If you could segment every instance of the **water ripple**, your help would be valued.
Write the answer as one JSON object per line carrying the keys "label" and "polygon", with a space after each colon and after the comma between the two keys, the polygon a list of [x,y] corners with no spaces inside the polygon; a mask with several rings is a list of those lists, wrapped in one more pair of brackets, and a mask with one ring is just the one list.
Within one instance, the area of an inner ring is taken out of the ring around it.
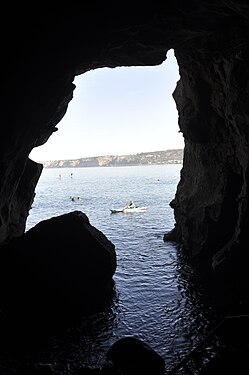
{"label": "water ripple", "polygon": [[[193,274],[191,268],[179,258],[177,245],[163,242],[163,234],[174,227],[173,210],[168,206],[174,196],[179,177],[181,165],[164,166],[107,168],[92,168],[74,169],[74,179],[69,178],[71,169],[55,170],[45,170],[37,187],[36,196],[27,224],[27,229],[46,218],[75,210],[81,210],[87,214],[91,223],[104,233],[115,245],[117,257],[117,269],[114,276],[116,297],[111,306],[103,313],[97,314],[82,322],[81,326],[68,331],[62,339],[55,338],[48,350],[41,354],[39,359],[53,363],[63,363],[78,366],[82,364],[94,365],[101,363],[109,346],[119,338],[132,334],[144,340],[162,355],[168,367],[177,361],[179,356],[187,352],[205,331],[209,320],[208,308],[201,301],[201,297],[192,287]],[[149,207],[146,212],[130,214],[110,214],[110,208],[125,203],[132,198],[137,204]],[[70,201],[69,196],[79,196],[80,200],[76,202]],[[59,174],[63,174],[61,180],[57,179]]]}

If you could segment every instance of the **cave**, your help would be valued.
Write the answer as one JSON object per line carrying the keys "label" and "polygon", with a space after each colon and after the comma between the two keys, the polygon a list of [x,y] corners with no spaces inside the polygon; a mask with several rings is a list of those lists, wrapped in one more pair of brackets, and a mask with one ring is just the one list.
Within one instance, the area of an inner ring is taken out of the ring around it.
{"label": "cave", "polygon": [[6,249],[11,241],[24,235],[26,220],[34,198],[35,188],[42,171],[42,165],[29,159],[32,149],[45,143],[67,111],[68,104],[73,98],[75,76],[101,67],[136,66],[150,66],[162,64],[169,49],[174,49],[179,68],[180,79],[173,94],[179,114],[179,127],[184,137],[185,143],[183,166],[180,179],[175,196],[171,203],[176,223],[171,232],[165,234],[164,240],[177,241],[185,255],[215,277],[215,282],[225,285],[237,301],[246,298],[248,291],[248,242],[248,178],[248,139],[249,112],[247,103],[249,94],[248,83],[249,70],[248,65],[249,7],[246,1],[226,1],[218,0],[213,2],[192,0],[187,2],[181,1],[168,1],[163,5],[143,3],[140,7],[93,2],[76,6],[70,3],[53,9],[45,6],[29,9],[23,5],[5,6],[2,14],[8,21],[2,25],[2,62],[3,66],[2,87],[2,116],[0,158],[0,236],[1,250]]}

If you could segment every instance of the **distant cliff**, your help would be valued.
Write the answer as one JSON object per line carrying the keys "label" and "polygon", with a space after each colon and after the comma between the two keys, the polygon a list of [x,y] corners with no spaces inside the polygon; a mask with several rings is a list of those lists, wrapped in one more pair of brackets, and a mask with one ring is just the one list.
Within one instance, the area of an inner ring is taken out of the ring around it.
{"label": "distant cliff", "polygon": [[128,166],[145,165],[174,164],[178,164],[182,163],[183,157],[183,149],[173,149],[171,150],[149,152],[127,155],[108,155],[68,160],[61,160],[47,161],[41,162],[45,168],[70,168],[75,167],[79,168],[88,167],[103,167]]}

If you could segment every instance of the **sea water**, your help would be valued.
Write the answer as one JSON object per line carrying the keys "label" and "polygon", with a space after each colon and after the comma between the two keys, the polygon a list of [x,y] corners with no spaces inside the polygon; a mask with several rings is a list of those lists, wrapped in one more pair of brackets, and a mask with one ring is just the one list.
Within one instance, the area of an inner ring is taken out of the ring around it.
{"label": "sea water", "polygon": [[[174,197],[180,177],[181,164],[167,165],[117,167],[67,168],[44,169],[36,189],[36,195],[27,222],[26,231],[42,220],[76,210],[84,211],[93,226],[102,231],[115,246],[117,257],[117,267],[114,277],[116,296],[107,310],[83,320],[77,328],[68,329],[64,336],[59,338],[54,337],[49,346],[40,356],[39,361],[52,364],[59,367],[61,372],[67,367],[76,368],[84,365],[99,366],[103,363],[107,349],[119,339],[128,335],[133,335],[145,341],[165,359],[166,368],[171,369],[210,329],[210,306],[206,306],[200,295],[201,292],[192,287],[192,270],[182,258],[177,244],[163,241],[163,235],[174,227],[174,213],[169,204]],[[125,204],[132,199],[137,206],[147,206],[147,211],[130,213],[111,213],[110,208],[120,207]]]}

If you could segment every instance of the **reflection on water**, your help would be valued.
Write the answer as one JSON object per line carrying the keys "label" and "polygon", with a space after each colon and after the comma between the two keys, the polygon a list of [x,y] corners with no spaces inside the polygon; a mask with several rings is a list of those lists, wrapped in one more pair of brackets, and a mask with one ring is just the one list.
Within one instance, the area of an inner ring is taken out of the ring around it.
{"label": "reflection on water", "polygon": [[[105,359],[105,353],[115,341],[127,335],[134,335],[144,340],[165,359],[167,369],[171,368],[186,354],[207,334],[213,329],[217,322],[218,317],[214,308],[206,302],[204,291],[201,284],[195,285],[196,276],[194,271],[176,245],[170,244],[171,254],[167,254],[167,260],[160,258],[156,267],[150,267],[150,271],[140,275],[134,268],[132,272],[123,271],[121,262],[121,268],[115,277],[115,295],[105,310],[83,319],[79,324],[75,325],[58,336],[52,338],[45,349],[32,357],[26,357],[29,363],[50,363],[57,374],[62,374],[70,369],[72,371],[85,365],[92,366],[101,366]],[[156,274],[157,282],[151,288],[151,277],[150,272]],[[144,264],[146,256],[142,256],[137,260]],[[160,247],[165,250],[163,242]],[[168,286],[164,289],[163,284]]]}
{"label": "reflection on water", "polygon": [[[90,223],[103,232],[115,245],[117,257],[117,268],[114,278],[116,294],[110,305],[102,312],[82,320],[80,324],[67,330],[59,337],[53,337],[45,348],[36,356],[28,359],[32,362],[51,363],[61,374],[69,368],[73,369],[85,365],[97,366],[103,363],[106,352],[115,341],[127,335],[134,335],[146,342],[165,359],[166,367],[170,368],[202,338],[215,324],[215,311],[210,301],[204,299],[204,290],[198,281],[198,289],[195,285],[196,275],[176,244],[163,241],[163,235],[174,227],[173,212],[169,205],[174,196],[181,169],[180,165],[162,166],[101,168],[92,168],[74,169],[72,179],[70,175],[71,169],[55,170],[45,170],[36,192],[36,198],[27,223],[27,230],[41,220],[75,210],[81,210],[88,216]],[[110,207],[125,204],[131,198],[136,204],[148,207],[147,211],[130,214],[110,214]],[[81,196],[80,200],[73,203],[69,196]]]}
{"label": "reflection on water", "polygon": [[85,365],[92,366],[100,366],[104,362],[106,350],[110,347],[112,340],[113,334],[119,318],[119,303],[117,293],[111,301],[104,311],[92,315],[84,318],[79,322],[66,330],[59,336],[52,337],[46,348],[43,352],[39,351],[39,358],[35,357],[29,359],[29,361],[44,363],[51,363],[56,371],[61,374],[70,367],[71,372]]}

